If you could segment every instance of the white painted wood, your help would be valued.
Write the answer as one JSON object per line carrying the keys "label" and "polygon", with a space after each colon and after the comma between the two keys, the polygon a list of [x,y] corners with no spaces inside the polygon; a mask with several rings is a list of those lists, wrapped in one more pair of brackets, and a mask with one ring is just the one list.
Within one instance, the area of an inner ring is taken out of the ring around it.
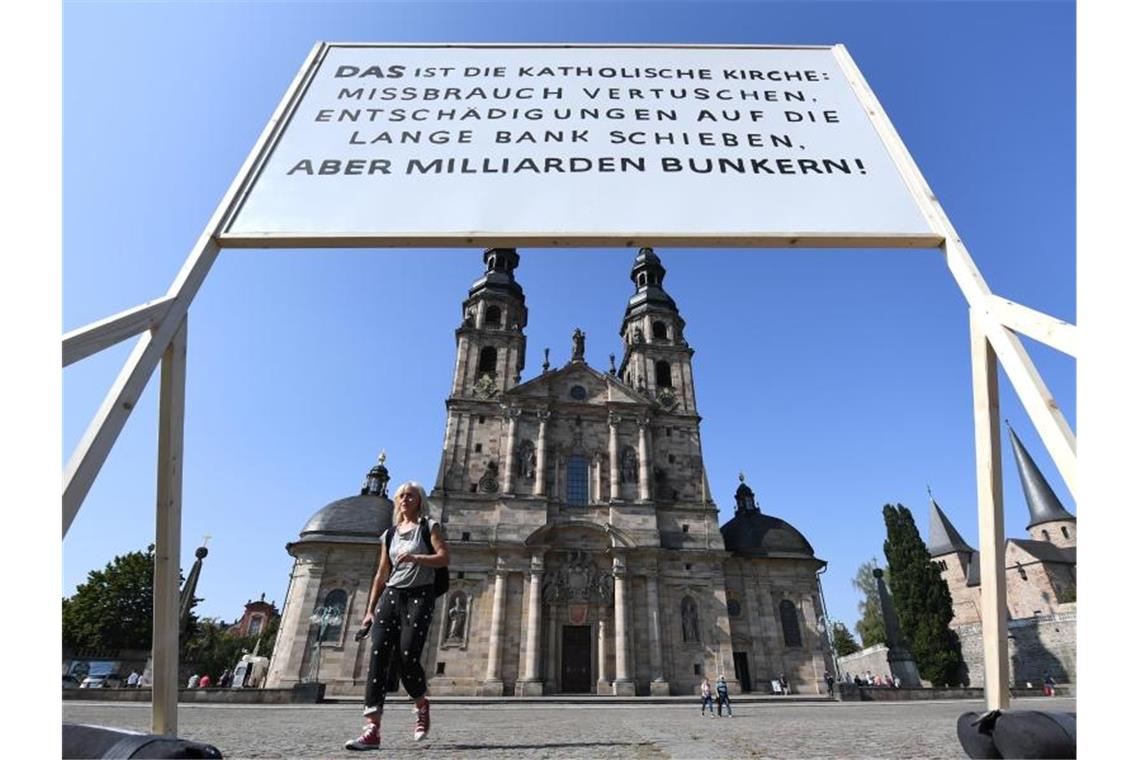
{"label": "white painted wood", "polygon": [[1074,325],[996,295],[990,295],[988,310],[1003,326],[1063,352],[1073,357],[1077,357],[1077,329]]}
{"label": "white painted wood", "polygon": [[153,585],[152,670],[152,733],[170,735],[177,734],[177,714],[180,606],[179,598],[180,544],[182,504],[183,446],[187,337],[187,323],[183,318],[163,355],[160,385],[155,540],[155,563]]}
{"label": "white painted wood", "polygon": [[974,409],[980,556],[981,601],[986,709],[1008,709],[1010,700],[1007,630],[1007,614],[1004,551],[1005,547],[1002,488],[998,383],[996,359],[978,312],[970,310],[971,354]]}
{"label": "white painted wood", "polygon": [[312,74],[325,46],[318,42],[292,84],[190,253],[166,296],[170,303],[167,313],[158,324],[139,340],[72,455],[65,470],[62,504],[63,535],[65,536],[92,484],[161,357],[188,311],[189,306],[218,254],[219,248],[214,238],[227,215],[263,161],[266,149],[280,125],[281,118],[299,96],[303,85]]}
{"label": "white painted wood", "polygon": [[62,363],[64,367],[154,327],[161,322],[168,310],[173,299],[165,297],[141,305],[67,333],[63,337]]}

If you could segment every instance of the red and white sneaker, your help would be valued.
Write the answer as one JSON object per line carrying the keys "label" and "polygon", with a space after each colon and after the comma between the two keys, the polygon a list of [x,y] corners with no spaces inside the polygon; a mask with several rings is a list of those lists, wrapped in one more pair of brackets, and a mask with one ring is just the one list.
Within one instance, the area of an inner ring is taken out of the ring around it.
{"label": "red and white sneaker", "polygon": [[362,734],[354,740],[351,740],[345,743],[345,748],[349,750],[378,750],[381,744],[379,728],[378,724],[369,721],[365,724]]}
{"label": "red and white sneaker", "polygon": [[416,742],[421,741],[427,737],[430,729],[430,707],[427,699],[424,698],[421,705],[415,708],[416,716],[415,727],[413,737]]}

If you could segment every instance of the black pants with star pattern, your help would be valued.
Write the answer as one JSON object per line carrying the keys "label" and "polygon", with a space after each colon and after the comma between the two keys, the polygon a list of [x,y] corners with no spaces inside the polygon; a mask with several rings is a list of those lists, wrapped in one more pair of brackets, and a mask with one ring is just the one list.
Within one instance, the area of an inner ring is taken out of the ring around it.
{"label": "black pants with star pattern", "polygon": [[366,685],[364,715],[382,712],[387,690],[397,688],[394,682],[389,686],[389,671],[397,668],[406,691],[413,700],[419,700],[426,692],[426,676],[420,658],[433,615],[435,599],[433,588],[431,584],[408,589],[394,589],[387,586],[382,593],[376,608],[371,634],[371,650],[368,679]]}

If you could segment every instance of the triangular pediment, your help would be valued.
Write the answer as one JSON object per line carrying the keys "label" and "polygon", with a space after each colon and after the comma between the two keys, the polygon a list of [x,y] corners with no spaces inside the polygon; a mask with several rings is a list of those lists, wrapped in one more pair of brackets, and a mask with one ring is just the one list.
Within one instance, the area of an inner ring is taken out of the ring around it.
{"label": "triangular pediment", "polygon": [[625,385],[613,376],[596,370],[584,362],[571,362],[560,368],[546,372],[507,391],[505,397],[517,401],[532,400],[553,401],[557,403],[580,404],[602,406],[617,404],[626,404],[643,408],[652,405],[651,400]]}

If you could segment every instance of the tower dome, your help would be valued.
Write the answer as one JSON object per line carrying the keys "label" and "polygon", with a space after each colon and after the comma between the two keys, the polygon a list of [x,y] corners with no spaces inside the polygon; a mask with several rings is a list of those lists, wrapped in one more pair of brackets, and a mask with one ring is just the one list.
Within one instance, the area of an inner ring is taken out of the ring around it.
{"label": "tower dome", "polygon": [[377,464],[368,472],[360,494],[339,499],[324,506],[310,518],[302,529],[297,543],[312,542],[344,542],[376,541],[382,532],[392,525],[393,505],[387,495],[388,472],[384,464],[385,456],[382,452]]}

